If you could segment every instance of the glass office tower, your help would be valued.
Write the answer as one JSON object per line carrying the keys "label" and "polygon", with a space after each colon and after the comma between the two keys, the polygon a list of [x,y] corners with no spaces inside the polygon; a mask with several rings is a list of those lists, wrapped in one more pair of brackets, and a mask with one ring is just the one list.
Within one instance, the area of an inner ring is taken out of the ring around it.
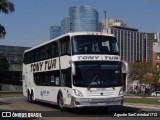
{"label": "glass office tower", "polygon": [[61,27],[59,26],[51,26],[50,29],[50,39],[53,39],[61,35]]}
{"label": "glass office tower", "polygon": [[61,22],[61,34],[69,33],[70,31],[70,17],[68,16],[64,18]]}
{"label": "glass office tower", "polygon": [[80,32],[84,31],[82,32],[87,31],[98,31],[98,12],[96,10],[89,6],[76,6],[74,7],[70,7],[69,10],[70,22],[71,32]]}

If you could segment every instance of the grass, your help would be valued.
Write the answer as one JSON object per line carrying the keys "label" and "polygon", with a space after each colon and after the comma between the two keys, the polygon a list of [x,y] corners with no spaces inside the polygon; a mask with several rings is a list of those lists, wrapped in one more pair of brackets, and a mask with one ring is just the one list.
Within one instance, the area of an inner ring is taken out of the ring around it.
{"label": "grass", "polygon": [[160,105],[160,103],[157,99],[153,99],[139,98],[124,98],[124,103],[136,103],[149,104],[155,104]]}
{"label": "grass", "polygon": [[4,92],[0,91],[0,97],[4,97],[17,96],[22,96],[24,94],[21,92]]}
{"label": "grass", "polygon": [[151,97],[151,95],[139,94],[138,95],[132,94],[127,94],[127,96],[140,97]]}

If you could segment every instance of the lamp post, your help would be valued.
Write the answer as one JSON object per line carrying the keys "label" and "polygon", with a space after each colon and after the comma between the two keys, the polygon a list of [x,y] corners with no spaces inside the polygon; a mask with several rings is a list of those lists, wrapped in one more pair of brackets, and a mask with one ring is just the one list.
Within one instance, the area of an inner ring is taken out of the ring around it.
{"label": "lamp post", "polygon": [[105,34],[106,32],[106,10],[104,10],[105,17],[104,26]]}

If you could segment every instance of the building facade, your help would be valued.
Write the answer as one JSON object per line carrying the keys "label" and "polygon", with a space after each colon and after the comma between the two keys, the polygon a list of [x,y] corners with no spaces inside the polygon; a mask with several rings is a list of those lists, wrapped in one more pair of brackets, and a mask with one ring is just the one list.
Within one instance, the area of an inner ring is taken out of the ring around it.
{"label": "building facade", "polygon": [[120,50],[120,55],[122,60],[129,62],[144,61],[146,61],[146,34],[142,32],[139,32],[138,29],[132,28],[127,27],[127,23],[126,25],[122,20],[114,19],[108,19],[105,21],[104,19],[102,22],[102,26],[104,26],[102,31],[107,33],[114,34],[116,37],[118,42],[118,46]]}
{"label": "building facade", "polygon": [[61,27],[59,26],[51,26],[50,29],[50,39],[53,39],[61,35]]}
{"label": "building facade", "polygon": [[153,65],[154,65],[159,76],[159,83],[160,81],[160,42],[159,41],[157,42],[153,42],[152,46],[153,45],[152,61]]}
{"label": "building facade", "polygon": [[153,43],[158,41],[157,40],[157,39],[155,35],[157,34],[153,33],[146,33],[146,62],[154,62],[152,61],[153,59],[152,60],[153,52]]}
{"label": "building facade", "polygon": [[[0,84],[21,84],[22,76],[22,66],[23,58],[23,54],[26,49],[29,49],[29,47],[22,47],[12,46],[8,46],[0,45],[0,60],[3,58],[5,58],[6,62],[9,64],[9,68],[7,68],[7,71],[2,69],[0,71]],[[0,67],[2,67],[1,65]],[[3,61],[0,61],[1,62]]]}
{"label": "building facade", "polygon": [[115,35],[117,38],[118,44],[120,51],[120,55],[122,60],[130,62],[142,61],[146,61],[146,38],[145,33],[140,32],[139,33],[137,29],[130,28],[124,27],[113,26],[109,28],[106,30],[110,31],[110,33]]}
{"label": "building facade", "polygon": [[69,8],[70,24],[71,32],[81,32],[86,31],[84,32],[89,31],[98,31],[98,12],[90,6],[74,6],[76,7],[71,7]]}
{"label": "building facade", "polygon": [[61,34],[69,33],[70,31],[70,17],[68,16],[64,18],[61,22]]}

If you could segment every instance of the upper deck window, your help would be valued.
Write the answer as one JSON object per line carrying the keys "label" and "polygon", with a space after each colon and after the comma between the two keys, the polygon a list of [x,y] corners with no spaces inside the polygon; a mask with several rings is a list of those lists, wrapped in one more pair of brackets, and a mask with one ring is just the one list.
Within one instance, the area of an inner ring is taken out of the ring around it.
{"label": "upper deck window", "polygon": [[72,38],[73,44],[73,54],[114,54],[118,55],[119,53],[117,45],[116,39],[115,37],[107,36],[90,35],[77,35]]}

